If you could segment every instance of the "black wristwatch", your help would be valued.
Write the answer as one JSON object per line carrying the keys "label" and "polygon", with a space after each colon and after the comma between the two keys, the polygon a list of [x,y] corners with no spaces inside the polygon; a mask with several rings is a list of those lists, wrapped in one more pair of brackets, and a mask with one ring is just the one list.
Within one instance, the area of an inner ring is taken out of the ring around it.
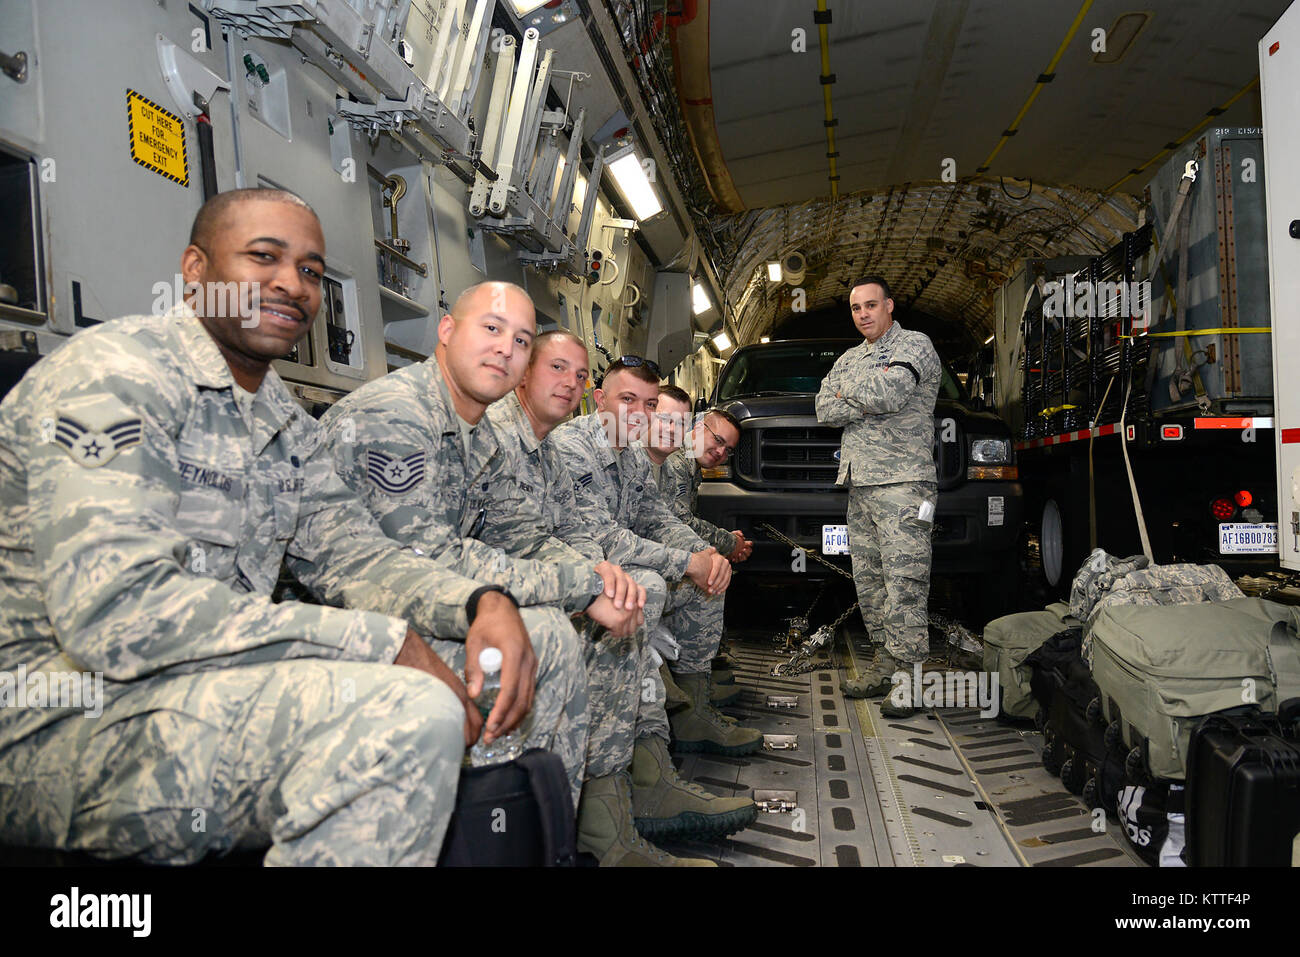
{"label": "black wristwatch", "polygon": [[469,597],[466,603],[466,607],[468,623],[472,625],[476,616],[479,599],[487,592],[497,592],[505,596],[516,608],[520,607],[517,600],[504,586],[491,584],[479,587]]}
{"label": "black wristwatch", "polygon": [[590,599],[585,607],[588,607],[605,592],[605,583],[603,578],[598,571],[593,570],[592,575],[592,581],[589,591]]}

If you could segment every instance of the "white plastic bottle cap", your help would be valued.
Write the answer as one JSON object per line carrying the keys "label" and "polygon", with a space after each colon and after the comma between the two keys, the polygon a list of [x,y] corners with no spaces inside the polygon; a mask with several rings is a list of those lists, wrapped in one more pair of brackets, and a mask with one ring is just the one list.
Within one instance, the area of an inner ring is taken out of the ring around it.
{"label": "white plastic bottle cap", "polygon": [[499,649],[490,647],[480,652],[479,659],[479,665],[482,671],[486,674],[493,674],[497,673],[501,670],[503,658],[502,653]]}

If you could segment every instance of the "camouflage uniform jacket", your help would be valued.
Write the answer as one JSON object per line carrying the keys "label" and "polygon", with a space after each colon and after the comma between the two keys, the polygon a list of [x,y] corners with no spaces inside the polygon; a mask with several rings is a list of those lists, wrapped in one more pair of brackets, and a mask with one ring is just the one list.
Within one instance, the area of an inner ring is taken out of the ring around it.
{"label": "camouflage uniform jacket", "polygon": [[840,467],[835,484],[863,486],[910,482],[936,482],[933,417],[941,373],[940,361],[928,337],[920,333],[906,330],[895,322],[874,344],[865,340],[841,356],[823,381],[815,405],[819,423],[843,427]]}
{"label": "camouflage uniform jacket", "polygon": [[[393,545],[335,474],[318,424],[295,402],[274,370],[269,370],[252,402],[252,432],[233,397],[231,373],[215,342],[187,308],[164,315],[122,318],[80,333],[31,369],[0,406],[0,670],[103,672],[107,699],[171,675],[305,657],[391,663],[405,639],[406,621],[423,632],[463,636],[468,628],[465,602],[478,585]],[[0,750],[71,712],[65,708],[0,708]],[[375,610],[358,611],[270,599],[283,559],[297,579],[327,602]]]}
{"label": "camouflage uniform jacket", "polygon": [[459,421],[436,356],[365,384],[335,404],[321,419],[339,476],[363,500],[388,536],[431,557],[438,563],[482,583],[503,585],[521,605],[553,605],[573,614],[586,608],[593,600],[594,561],[548,561],[514,558],[480,539],[488,526],[500,534],[530,538],[539,532],[516,498],[518,492],[488,416],[482,417],[470,435],[467,459]]}
{"label": "camouflage uniform jacket", "polygon": [[590,512],[591,527],[608,560],[622,566],[649,567],[671,582],[681,580],[692,553],[706,548],[704,542],[669,510],[652,476],[652,463],[642,448],[629,447],[618,456],[610,444],[598,412],[574,419],[557,427],[552,435],[572,476],[579,503]]}
{"label": "camouflage uniform jacket", "polygon": [[684,449],[680,449],[668,457],[662,468],[662,479],[660,486],[673,513],[692,528],[705,542],[717,548],[720,554],[729,555],[736,547],[737,541],[732,533],[698,517],[698,494],[701,481],[700,463]]}
{"label": "camouflage uniform jacket", "polygon": [[522,506],[518,521],[504,529],[495,525],[485,527],[483,540],[513,555],[550,560],[570,558],[576,553],[598,563],[604,560],[603,551],[592,533],[587,512],[580,509],[574,489],[573,477],[561,459],[561,454],[551,435],[539,440],[516,393],[512,392],[489,407],[487,415],[497,436],[506,471],[513,483],[516,501]]}

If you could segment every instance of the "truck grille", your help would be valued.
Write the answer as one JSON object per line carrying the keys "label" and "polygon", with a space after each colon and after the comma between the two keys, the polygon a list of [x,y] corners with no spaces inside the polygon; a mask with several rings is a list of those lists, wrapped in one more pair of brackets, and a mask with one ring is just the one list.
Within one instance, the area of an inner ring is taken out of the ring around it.
{"label": "truck grille", "polygon": [[945,442],[941,441],[944,418],[935,418],[935,440],[934,449],[938,488],[942,490],[954,487],[963,481],[966,464],[966,442],[962,423],[954,420],[953,430],[955,441]]}
{"label": "truck grille", "polygon": [[833,487],[839,466],[834,456],[840,446],[840,428],[811,426],[806,427],[774,427],[744,430],[737,454],[737,470],[745,478],[757,484],[791,487]]}
{"label": "truck grille", "polygon": [[[737,476],[752,485],[791,488],[833,488],[840,464],[835,456],[840,447],[841,429],[821,426],[743,428],[735,459]],[[955,442],[940,442],[943,418],[935,418],[935,456],[940,488],[949,488],[961,481],[965,465],[965,437],[960,422],[955,424]]]}

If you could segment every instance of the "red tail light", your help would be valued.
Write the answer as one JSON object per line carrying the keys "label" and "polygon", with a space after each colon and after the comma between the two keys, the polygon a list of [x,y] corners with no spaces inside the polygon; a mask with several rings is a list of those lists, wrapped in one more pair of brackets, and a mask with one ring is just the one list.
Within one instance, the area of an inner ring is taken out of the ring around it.
{"label": "red tail light", "polygon": [[1238,507],[1245,508],[1251,505],[1253,501],[1253,496],[1251,492],[1247,490],[1240,490],[1235,493],[1234,499]]}
{"label": "red tail light", "polygon": [[1215,518],[1220,521],[1226,521],[1230,519],[1236,511],[1236,507],[1232,501],[1226,498],[1221,497],[1215,499],[1211,505],[1211,510]]}

